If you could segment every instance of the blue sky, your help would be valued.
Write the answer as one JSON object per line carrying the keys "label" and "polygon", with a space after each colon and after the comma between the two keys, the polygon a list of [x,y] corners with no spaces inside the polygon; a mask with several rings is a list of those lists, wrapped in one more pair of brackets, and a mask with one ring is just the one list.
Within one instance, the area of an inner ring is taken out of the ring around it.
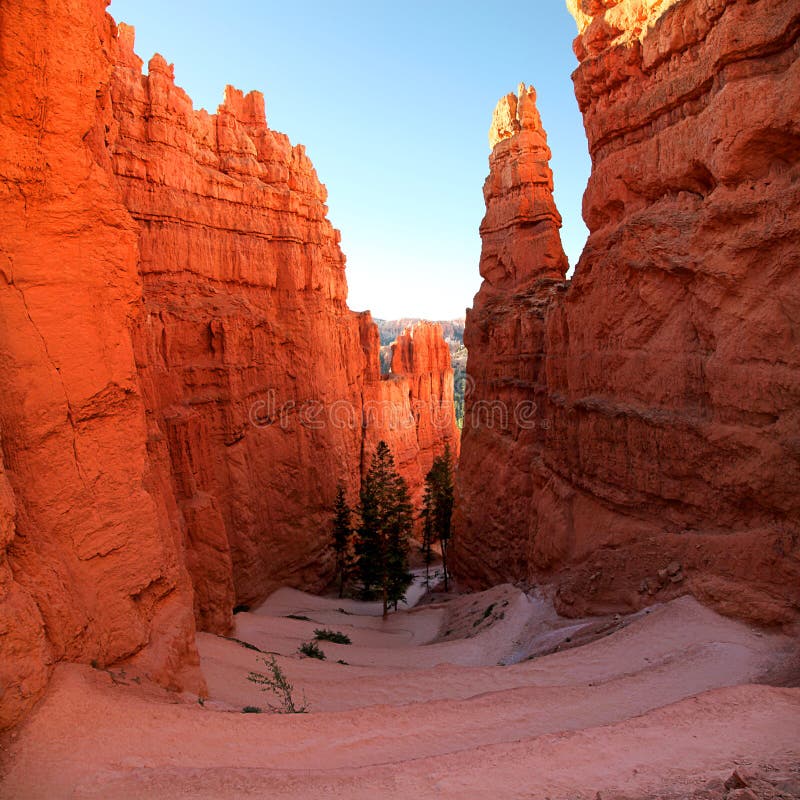
{"label": "blue sky", "polygon": [[419,316],[440,319],[462,316],[479,287],[480,222],[484,211],[482,185],[488,170],[488,129],[495,102],[522,81],[534,84],[553,155],[556,200],[565,222],[561,233],[571,265],[577,261],[587,235],[579,210],[589,170],[587,146],[570,76],[577,63],[570,46],[577,30],[562,0],[490,2],[384,2],[377,0],[296,3],[261,1],[114,0],[109,10],[116,19],[136,26],[136,51],[146,62],[156,51],[175,64],[176,81],[192,96],[195,105],[215,112],[226,84],[265,93],[268,125],[304,145],[329,193],[330,220],[342,233],[342,246],[348,260],[349,306],[356,310],[371,309],[376,317]]}

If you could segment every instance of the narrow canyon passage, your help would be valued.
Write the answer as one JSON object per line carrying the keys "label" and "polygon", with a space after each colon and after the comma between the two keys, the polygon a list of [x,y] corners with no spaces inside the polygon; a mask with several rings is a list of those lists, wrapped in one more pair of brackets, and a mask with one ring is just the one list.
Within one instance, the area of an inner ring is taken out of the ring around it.
{"label": "narrow canyon passage", "polygon": [[[521,15],[488,4],[460,4],[458,17],[483,6],[531,39],[521,48],[481,27],[470,47],[447,17],[444,34],[426,38],[438,57],[444,43],[475,60],[474,71],[410,78],[419,48],[398,46],[398,77],[364,89],[389,50],[367,35],[350,47],[324,27],[322,37],[350,55],[371,54],[357,74],[358,105],[341,103],[342,68],[312,44],[313,6],[285,31],[264,11],[263,26],[248,13],[271,3],[194,9],[180,16],[179,38],[215,73],[210,55],[219,56],[227,78],[270,90],[226,88],[209,108],[165,54],[137,45],[134,27],[107,13],[108,0],[2,0],[0,3],[0,798],[536,798],[536,800],[800,800],[800,0],[570,0],[529,5]],[[429,272],[457,260],[442,228],[451,202],[422,205],[479,159],[485,169],[485,124],[498,92],[474,55],[487,56],[504,92],[491,119],[483,218],[478,176],[463,193],[474,191],[481,257],[459,266],[444,295],[473,281],[480,286],[463,318],[424,320],[415,307],[398,310],[398,320],[350,301],[357,228],[375,233],[367,217],[355,218],[352,233],[339,220],[342,187],[365,199],[390,235],[377,238],[401,268],[376,258],[369,265],[386,299],[450,300],[412,278],[400,244],[417,243]],[[281,121],[273,75],[310,67],[314,91],[298,91],[311,125],[335,150],[334,122],[345,122],[359,170],[344,170],[328,196],[325,140],[308,149],[273,126]],[[221,49],[201,49],[188,23],[214,27],[214,12],[261,34],[267,28],[293,46],[285,64],[241,74]],[[577,262],[568,260],[556,187],[564,186],[563,152],[592,161],[581,210],[589,236]],[[545,7],[578,24],[559,45],[568,54],[575,95],[547,91],[556,63],[503,65],[499,55],[541,51],[548,38]],[[454,582],[401,600],[412,564],[428,563],[437,551]],[[421,134],[442,177],[411,160],[402,168],[408,130]],[[581,123],[580,141],[567,149],[557,119],[568,100]],[[407,185],[412,224],[376,203]],[[402,113],[401,96],[435,88],[430,112]],[[364,4],[409,18],[414,39],[426,28],[403,4]],[[474,157],[453,158],[457,139],[481,141]],[[457,109],[474,113],[475,130],[458,123]],[[329,592],[381,598],[381,603],[339,599]],[[369,135],[364,120],[401,136]],[[291,696],[262,691],[271,677]],[[337,100],[336,114],[324,114],[321,98]],[[393,180],[379,181],[379,166],[392,166]],[[429,248],[420,238],[428,224],[435,235]]]}
{"label": "narrow canyon passage", "polygon": [[[800,738],[800,691],[756,684],[783,676],[793,657],[791,639],[718,616],[687,596],[631,616],[572,621],[557,617],[548,601],[505,585],[397,612],[384,622],[377,604],[313,596],[293,589],[279,589],[258,609],[237,614],[233,638],[200,633],[198,646],[211,697],[204,702],[155,689],[131,671],[64,665],[57,670],[50,693],[15,739],[6,740],[9,767],[0,789],[9,797],[275,797],[485,797],[587,797],[610,790],[681,797],[715,779],[726,780],[737,767],[800,780],[791,744]],[[277,663],[310,706],[310,714],[241,713],[245,707],[265,707],[276,700],[247,679],[250,670],[262,670],[267,653],[277,654]],[[303,658],[297,649],[323,628],[347,634],[352,644],[319,643],[327,659]]]}

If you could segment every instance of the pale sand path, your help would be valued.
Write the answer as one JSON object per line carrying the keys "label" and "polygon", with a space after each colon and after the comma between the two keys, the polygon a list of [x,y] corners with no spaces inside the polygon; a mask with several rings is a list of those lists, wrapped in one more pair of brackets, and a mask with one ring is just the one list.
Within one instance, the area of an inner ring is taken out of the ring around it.
{"label": "pale sand path", "polygon": [[[578,648],[507,666],[496,666],[498,655],[552,640],[560,624],[570,634],[581,626],[549,617],[541,605],[507,585],[439,607],[425,607],[393,616],[385,622],[357,603],[313,597],[285,588],[253,613],[237,615],[237,637],[281,654],[277,660],[298,689],[304,689],[313,711],[309,715],[239,714],[244,705],[265,705],[269,699],[245,678],[258,664],[259,654],[232,641],[201,634],[199,645],[212,699],[206,706],[150,688],[116,685],[106,673],[76,666],[60,667],[48,695],[10,746],[0,796],[27,798],[90,797],[354,797],[593,797],[598,789],[616,788],[635,793],[696,783],[730,771],[738,760],[784,766],[800,762],[800,690],[747,685],[783,658],[789,640],[719,617],[687,597],[638,616],[613,634]],[[320,644],[331,660],[300,659],[294,654],[299,643],[312,637],[315,626],[348,632],[353,645]],[[286,619],[286,614],[307,615],[312,621]],[[449,641],[433,642],[447,628]],[[483,613],[492,605],[502,619]]]}

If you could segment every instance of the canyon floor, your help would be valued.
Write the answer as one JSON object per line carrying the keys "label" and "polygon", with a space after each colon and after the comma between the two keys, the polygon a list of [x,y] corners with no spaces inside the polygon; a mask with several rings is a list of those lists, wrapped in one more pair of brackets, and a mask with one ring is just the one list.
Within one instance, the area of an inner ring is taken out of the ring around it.
{"label": "canyon floor", "polygon": [[[237,614],[234,639],[200,634],[199,649],[211,696],[205,703],[153,687],[130,671],[63,664],[57,669],[49,693],[24,724],[3,739],[0,796],[11,798],[428,798],[579,798],[656,797],[739,798],[800,796],[800,691],[797,686],[796,640],[721,617],[687,597],[626,617],[579,620],[558,619],[547,600],[505,585],[480,593],[450,596],[393,614],[384,622],[376,604],[317,597],[289,589],[279,590],[255,611]],[[268,652],[276,654],[279,665],[311,708],[307,714],[242,713],[244,706],[266,707],[277,700],[247,679],[250,670],[263,671]],[[320,643],[327,660],[301,657],[296,651],[319,627],[347,633],[353,644]]]}

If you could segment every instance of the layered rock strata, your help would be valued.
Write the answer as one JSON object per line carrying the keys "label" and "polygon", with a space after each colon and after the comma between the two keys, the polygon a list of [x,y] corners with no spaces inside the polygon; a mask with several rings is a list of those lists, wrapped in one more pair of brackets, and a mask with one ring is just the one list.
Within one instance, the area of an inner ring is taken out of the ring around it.
{"label": "layered rock strata", "polygon": [[[133,49],[133,28],[115,25],[100,0],[63,4],[43,0],[34,6],[13,1],[0,8],[0,204],[0,442],[0,727],[15,721],[40,696],[54,662],[70,659],[98,665],[132,661],[147,676],[176,689],[203,692],[194,643],[195,627],[226,633],[236,605],[256,602],[282,583],[319,590],[331,575],[327,535],[336,484],[343,481],[352,501],[377,437],[402,453],[401,467],[414,488],[437,445],[431,425],[411,411],[412,388],[421,376],[380,378],[378,334],[370,315],[350,312],[338,234],[326,219],[326,193],[303,149],[267,127],[262,95],[228,88],[217,115],[195,110],[164,58],[153,56],[146,76]],[[402,423],[377,429],[369,414],[374,397],[400,406]],[[446,375],[438,374],[438,389],[447,390]]]}
{"label": "layered rock strata", "polygon": [[[501,113],[491,162],[481,268],[485,280],[467,322],[468,369],[476,384],[470,402],[531,403],[531,423],[490,430],[471,417],[468,401],[461,464],[461,574],[486,583],[506,578],[557,583],[560,608],[569,613],[636,607],[687,590],[725,612],[769,624],[796,619],[800,605],[800,453],[797,433],[800,428],[800,63],[800,8],[792,0],[651,2],[572,2],[581,32],[574,46],[581,64],[573,77],[592,155],[592,173],[584,199],[584,216],[591,234],[572,281],[565,284],[538,242],[529,243],[533,228],[517,225],[522,205],[505,154],[525,131],[519,115]],[[499,200],[492,186],[499,186],[509,201]]]}
{"label": "layered rock strata", "polygon": [[[374,424],[369,436],[373,441],[385,436],[388,441],[398,441],[397,429],[406,429],[410,447],[399,452],[398,465],[409,486],[412,500],[416,508],[421,507],[424,490],[424,481],[435,457],[443,453],[448,446],[455,466],[460,446],[460,432],[456,424],[454,401],[454,374],[451,363],[451,354],[439,323],[420,321],[405,328],[392,344],[391,370],[379,390],[385,394],[380,406],[389,410],[395,417],[383,421],[390,423],[389,429]],[[403,414],[405,418],[404,425],[398,425]]]}
{"label": "layered rock strata", "polygon": [[183,563],[180,536],[169,520],[171,503],[165,473],[149,458],[145,405],[130,333],[142,301],[136,226],[122,202],[108,153],[115,133],[109,86],[116,31],[101,2],[68,4],[45,0],[34,4],[11,0],[0,7],[0,339],[0,424],[4,476],[0,485],[0,726],[14,721],[41,693],[53,662],[64,659],[106,664],[135,657],[150,676],[177,688],[202,690],[194,641],[191,583]]}

